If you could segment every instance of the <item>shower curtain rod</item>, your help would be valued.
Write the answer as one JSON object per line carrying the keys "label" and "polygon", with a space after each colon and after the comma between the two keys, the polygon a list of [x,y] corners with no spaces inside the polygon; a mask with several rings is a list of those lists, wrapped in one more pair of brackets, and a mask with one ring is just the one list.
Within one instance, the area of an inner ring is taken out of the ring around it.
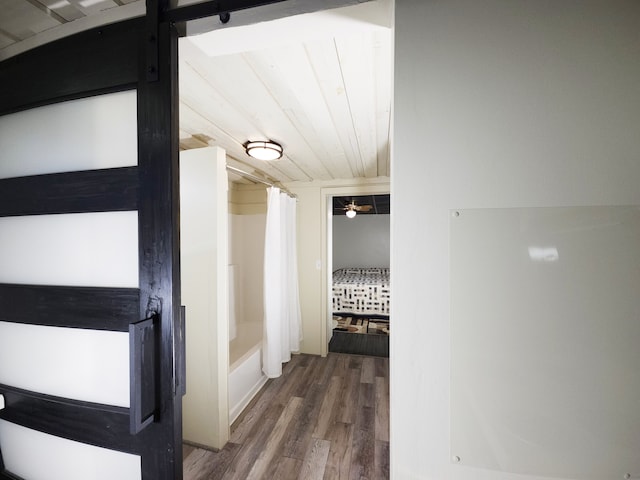
{"label": "shower curtain rod", "polygon": [[228,165],[226,167],[227,170],[259,183],[265,184],[265,185],[277,188],[284,192],[291,197],[296,198],[298,197],[285,188],[281,186],[257,176],[232,166]]}

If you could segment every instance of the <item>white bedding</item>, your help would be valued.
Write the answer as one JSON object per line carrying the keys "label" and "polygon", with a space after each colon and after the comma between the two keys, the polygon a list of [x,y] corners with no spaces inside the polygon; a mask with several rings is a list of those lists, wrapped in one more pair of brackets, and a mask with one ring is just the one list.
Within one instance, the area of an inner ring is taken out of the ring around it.
{"label": "white bedding", "polygon": [[370,268],[347,268],[339,269],[333,272],[333,285],[332,292],[334,313],[345,313],[379,315],[389,316],[390,298],[389,268],[382,268],[372,267]]}

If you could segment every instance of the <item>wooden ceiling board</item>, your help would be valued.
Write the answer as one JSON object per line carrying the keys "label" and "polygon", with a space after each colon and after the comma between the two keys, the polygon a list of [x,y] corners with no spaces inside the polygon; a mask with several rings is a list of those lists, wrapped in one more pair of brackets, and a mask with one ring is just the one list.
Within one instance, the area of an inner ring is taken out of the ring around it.
{"label": "wooden ceiling board", "polygon": [[205,120],[215,126],[220,133],[213,137],[222,142],[222,136],[226,136],[228,141],[234,142],[240,147],[246,140],[248,135],[262,135],[260,128],[256,126],[248,116],[239,111],[209,83],[209,79],[187,62],[182,62],[180,66],[180,94],[181,102],[196,112]]}
{"label": "wooden ceiling board", "polygon": [[206,119],[183,103],[180,104],[180,116],[181,128],[185,131],[194,135],[200,135],[204,134],[213,138],[208,144],[215,145],[225,149],[228,156],[251,166],[251,168],[263,171],[282,182],[287,182],[299,178],[305,178],[307,182],[312,179],[298,169],[296,165],[289,161],[286,157],[274,162],[264,162],[248,156],[245,151],[243,146],[236,141],[230,138],[215,125],[211,123]]}
{"label": "wooden ceiling board", "polygon": [[305,156],[313,154],[313,161],[323,165],[332,179],[339,178],[349,178],[351,174],[349,166],[345,161],[345,156],[332,119],[319,87],[315,73],[309,61],[308,55],[302,44],[295,44],[288,47],[248,53],[243,56],[250,59],[251,65],[299,134],[299,142],[303,141],[307,145],[298,145],[296,151]]}
{"label": "wooden ceiling board", "polygon": [[389,143],[390,135],[391,105],[392,75],[391,61],[392,57],[391,48],[391,32],[380,30],[375,32],[373,37],[374,69],[376,107],[375,122],[376,126],[377,146],[378,176],[390,176],[390,147]]}
{"label": "wooden ceiling board", "polygon": [[[247,140],[273,140],[281,143],[284,149],[284,157],[277,162],[280,168],[289,170],[294,169],[297,173],[293,179],[307,181],[314,178],[329,179],[329,173],[320,162],[314,162],[313,152],[299,140],[300,136],[296,129],[255,73],[246,62],[241,55],[230,55],[209,58],[197,50],[197,46],[185,46],[184,51],[187,68],[197,72],[208,86],[205,93],[204,83],[195,90],[200,96],[200,100],[195,108],[199,108],[205,118],[224,129],[225,133],[239,145],[243,145]],[[204,93],[218,102],[217,109],[202,99]],[[190,80],[184,80],[185,85],[191,89]]]}
{"label": "wooden ceiling board", "polygon": [[319,88],[322,94],[337,135],[342,150],[342,154],[347,164],[348,170],[342,178],[363,177],[364,173],[357,144],[357,140],[351,119],[350,109],[334,39],[333,38],[328,42],[306,42],[305,48],[316,76]]}
{"label": "wooden ceiling board", "polygon": [[365,177],[378,177],[376,128],[375,124],[375,110],[377,102],[375,96],[373,58],[373,53],[366,39],[362,36],[336,38],[336,44],[347,94],[352,119],[360,152],[360,157]]}
{"label": "wooden ceiling board", "polygon": [[[253,43],[244,41],[245,48],[229,48],[220,42],[221,30],[186,40],[190,46],[181,50],[182,56],[232,108],[237,110],[239,116],[210,113],[204,107],[198,111],[227,136],[227,143],[271,139],[283,145],[286,159],[301,170],[298,175],[288,170],[290,180],[279,178],[283,182],[389,176],[389,146],[391,87],[391,31],[378,23],[358,18],[359,7],[345,17],[346,11],[337,14],[324,12],[321,20],[311,26],[305,16],[303,22],[307,27],[304,32],[279,28],[268,29],[267,22],[256,26],[262,35],[248,29],[242,38],[252,39]],[[235,125],[239,117],[245,117],[244,125]],[[296,20],[289,18],[287,24],[295,24]],[[271,33],[278,36],[279,40],[273,41]],[[215,142],[225,143],[218,135]],[[370,12],[380,10],[377,4]]]}
{"label": "wooden ceiling board", "polygon": [[241,143],[251,140],[273,140],[283,145],[285,157],[292,162],[309,178],[330,179],[330,172],[304,140],[297,125],[282,107],[264,79],[268,73],[256,68],[244,53],[243,55],[228,55],[210,58],[207,62],[199,63],[197,67],[206,76],[207,82],[243,116],[254,126],[253,130],[246,129]]}
{"label": "wooden ceiling board", "polygon": [[181,95],[180,112],[180,126],[182,130],[191,135],[206,135],[212,139],[208,144],[219,146],[224,149],[229,157],[237,159],[245,165],[249,165],[251,169],[264,172],[278,181],[285,182],[303,178],[307,181],[312,180],[286,157],[274,162],[265,162],[249,157],[246,153],[242,144],[231,137],[208,119],[185,103],[183,95]]}
{"label": "wooden ceiling board", "polygon": [[195,70],[205,79],[209,86],[228,102],[230,108],[237,110],[239,114],[247,118],[247,122],[252,124],[253,130],[244,134],[241,144],[245,142],[247,133],[251,135],[260,135],[271,134],[275,132],[265,132],[269,127],[269,118],[268,113],[278,108],[276,103],[269,97],[269,93],[255,77],[254,73],[240,55],[227,55],[216,57],[209,57],[188,39],[181,42],[181,60],[188,63],[190,67]]}
{"label": "wooden ceiling board", "polygon": [[263,162],[252,158],[247,155],[242,145],[223,132],[216,126],[186,104],[182,98],[180,105],[180,126],[182,130],[191,135],[207,135],[213,139],[209,144],[219,146],[225,150],[228,157],[237,159],[242,161],[245,166],[262,171],[279,181],[289,181],[298,176],[302,175],[302,173],[284,159],[274,162]]}

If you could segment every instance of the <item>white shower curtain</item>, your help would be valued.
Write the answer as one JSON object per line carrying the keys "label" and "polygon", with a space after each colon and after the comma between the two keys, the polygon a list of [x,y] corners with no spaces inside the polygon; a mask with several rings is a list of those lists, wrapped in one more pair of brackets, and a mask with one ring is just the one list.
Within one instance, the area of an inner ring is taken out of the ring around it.
{"label": "white shower curtain", "polygon": [[263,343],[263,371],[267,377],[274,378],[282,375],[282,363],[287,362],[291,359],[291,352],[299,351],[302,338],[301,317],[299,300],[296,237],[296,200],[283,193],[278,188],[272,187],[268,189],[268,204],[265,239],[264,274],[264,309],[265,313]]}

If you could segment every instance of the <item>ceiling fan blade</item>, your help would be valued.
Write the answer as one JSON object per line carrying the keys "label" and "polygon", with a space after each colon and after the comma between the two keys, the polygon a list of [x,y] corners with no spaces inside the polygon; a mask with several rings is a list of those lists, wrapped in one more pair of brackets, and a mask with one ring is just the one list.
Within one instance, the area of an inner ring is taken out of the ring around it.
{"label": "ceiling fan blade", "polygon": [[355,206],[355,209],[359,211],[366,212],[370,211],[373,207],[372,205],[362,205],[358,206]]}

